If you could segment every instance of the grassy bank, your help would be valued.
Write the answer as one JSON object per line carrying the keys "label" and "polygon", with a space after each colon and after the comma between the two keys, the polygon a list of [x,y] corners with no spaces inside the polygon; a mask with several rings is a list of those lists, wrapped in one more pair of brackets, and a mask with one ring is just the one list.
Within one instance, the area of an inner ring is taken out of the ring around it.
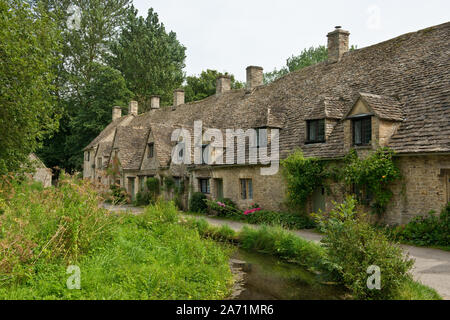
{"label": "grassy bank", "polygon": [[[240,232],[236,232],[227,226],[215,227],[208,224],[206,220],[190,218],[185,223],[190,227],[195,229],[205,238],[234,243],[239,245],[246,249],[268,254],[273,255],[289,262],[298,264],[314,272],[320,272],[324,278],[344,284],[343,279],[336,277],[335,269],[341,267],[332,264],[329,258],[327,249],[319,244],[300,238],[280,227],[269,227],[265,226],[259,229],[245,228]],[[435,290],[412,280],[410,276],[400,278],[398,285],[386,299],[401,300],[440,300],[442,299]],[[352,290],[351,286],[347,287]]]}
{"label": "grassy bank", "polygon": [[[19,184],[9,181],[3,182],[0,194],[0,231],[0,299],[222,299],[228,295],[232,277],[228,264],[229,252],[214,241],[202,238],[197,231],[180,225],[178,212],[172,203],[161,203],[147,208],[142,216],[113,216],[98,207],[99,200],[94,190],[84,182],[66,178],[59,188],[43,189],[37,185]],[[71,275],[66,273],[68,265],[79,266],[81,273],[81,290],[67,290],[66,282]]]}

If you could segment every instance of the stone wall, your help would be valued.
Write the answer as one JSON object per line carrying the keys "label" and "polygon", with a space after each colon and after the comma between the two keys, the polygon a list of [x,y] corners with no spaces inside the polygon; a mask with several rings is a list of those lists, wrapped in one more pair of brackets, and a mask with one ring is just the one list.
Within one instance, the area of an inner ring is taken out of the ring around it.
{"label": "stone wall", "polygon": [[[223,197],[232,199],[241,209],[248,209],[252,204],[257,203],[264,209],[276,211],[286,211],[284,204],[285,196],[285,183],[283,178],[280,173],[270,176],[265,176],[261,175],[259,166],[238,166],[231,168],[224,167],[211,170],[200,170],[192,172],[191,181],[191,187],[194,192],[200,192],[198,178],[210,178],[210,193],[209,197],[213,199],[217,198],[217,192],[214,179],[222,179],[223,183]],[[253,191],[253,199],[241,199],[240,179],[252,179]]]}
{"label": "stone wall", "polygon": [[424,215],[433,210],[439,213],[448,202],[448,187],[449,173],[440,174],[450,167],[450,155],[437,156],[405,156],[397,158],[397,163],[401,170],[403,177],[402,181],[397,182],[392,188],[394,196],[387,209],[386,222],[389,224],[403,224],[407,223],[414,217],[420,215]]}

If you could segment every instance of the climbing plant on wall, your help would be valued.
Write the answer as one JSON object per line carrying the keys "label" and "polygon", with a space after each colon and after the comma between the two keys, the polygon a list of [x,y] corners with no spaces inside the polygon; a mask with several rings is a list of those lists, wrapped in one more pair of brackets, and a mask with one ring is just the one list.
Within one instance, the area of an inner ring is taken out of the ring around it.
{"label": "climbing plant on wall", "polygon": [[304,158],[302,151],[296,151],[282,162],[283,172],[287,182],[287,197],[288,201],[291,205],[304,208],[310,195],[319,187],[326,187],[331,181],[343,183],[346,187],[348,193],[355,193],[355,187],[364,188],[364,195],[370,195],[368,203],[373,208],[373,212],[380,214],[384,212],[393,195],[390,186],[401,177],[400,171],[393,160],[394,152],[387,148],[380,148],[363,159],[359,158],[355,150],[351,150],[349,154],[343,159],[342,164],[338,166],[332,166],[326,161],[315,158]]}

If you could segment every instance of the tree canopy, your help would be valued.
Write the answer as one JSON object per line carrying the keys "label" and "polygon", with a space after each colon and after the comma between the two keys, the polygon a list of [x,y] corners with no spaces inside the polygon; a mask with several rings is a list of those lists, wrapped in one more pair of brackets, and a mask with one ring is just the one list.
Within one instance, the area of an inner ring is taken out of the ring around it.
{"label": "tree canopy", "polygon": [[[227,73],[221,73],[215,70],[209,70],[204,71],[198,76],[188,76],[186,79],[186,85],[184,86],[186,102],[189,102],[201,100],[216,93],[216,80],[218,76],[223,75],[230,75]],[[231,77],[231,83],[232,89],[236,89],[243,88],[244,84],[238,81],[237,82],[232,74]]]}
{"label": "tree canopy", "polygon": [[127,12],[126,21],[118,39],[111,44],[111,54],[108,60],[111,66],[121,71],[130,90],[134,92],[134,97],[140,104],[143,110],[148,110],[150,106],[149,99],[151,95],[161,95],[162,104],[168,105],[172,102],[173,90],[180,87],[184,81],[185,54],[186,48],[178,41],[174,32],[166,32],[164,24],[159,21],[158,15],[153,9],[149,9],[146,19],[138,15],[136,8],[132,7]]}
{"label": "tree canopy", "polygon": [[54,85],[55,73],[53,68],[57,61],[59,47],[58,34],[52,20],[42,6],[36,6],[33,10],[30,5],[23,1],[17,0],[0,0],[0,161],[0,174],[18,170],[26,160],[29,154],[35,150],[46,136],[54,131],[58,125],[58,117],[55,112],[54,93],[55,89]]}

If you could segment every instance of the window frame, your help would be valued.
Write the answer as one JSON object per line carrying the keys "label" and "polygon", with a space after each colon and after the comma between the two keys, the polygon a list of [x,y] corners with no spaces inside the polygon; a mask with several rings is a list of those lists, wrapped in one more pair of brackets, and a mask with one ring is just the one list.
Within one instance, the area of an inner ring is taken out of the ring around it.
{"label": "window frame", "polygon": [[[360,117],[352,119],[352,140],[353,146],[370,146],[372,142],[372,116],[362,116],[364,117]],[[358,129],[360,137],[360,143],[356,143],[356,136],[357,128],[356,130],[357,123],[360,123],[360,127]],[[366,141],[367,139],[368,137],[368,141]]]}
{"label": "window frame", "polygon": [[253,189],[253,183],[252,179],[248,178],[241,178],[240,181],[240,188],[241,200],[253,200],[253,194],[254,196]]}
{"label": "window frame", "polygon": [[[315,119],[311,120],[307,120],[307,131],[306,144],[322,143],[326,142],[325,131],[325,119]],[[315,133],[316,139],[311,139],[311,126],[312,124],[316,124],[315,131],[314,129]],[[321,125],[319,124],[322,124],[323,128],[323,135],[320,135],[320,129]]]}
{"label": "window frame", "polygon": [[[198,180],[199,186],[199,190],[201,193],[209,195],[210,193],[210,178],[199,178]],[[204,191],[202,182],[206,182],[206,190]]]}

